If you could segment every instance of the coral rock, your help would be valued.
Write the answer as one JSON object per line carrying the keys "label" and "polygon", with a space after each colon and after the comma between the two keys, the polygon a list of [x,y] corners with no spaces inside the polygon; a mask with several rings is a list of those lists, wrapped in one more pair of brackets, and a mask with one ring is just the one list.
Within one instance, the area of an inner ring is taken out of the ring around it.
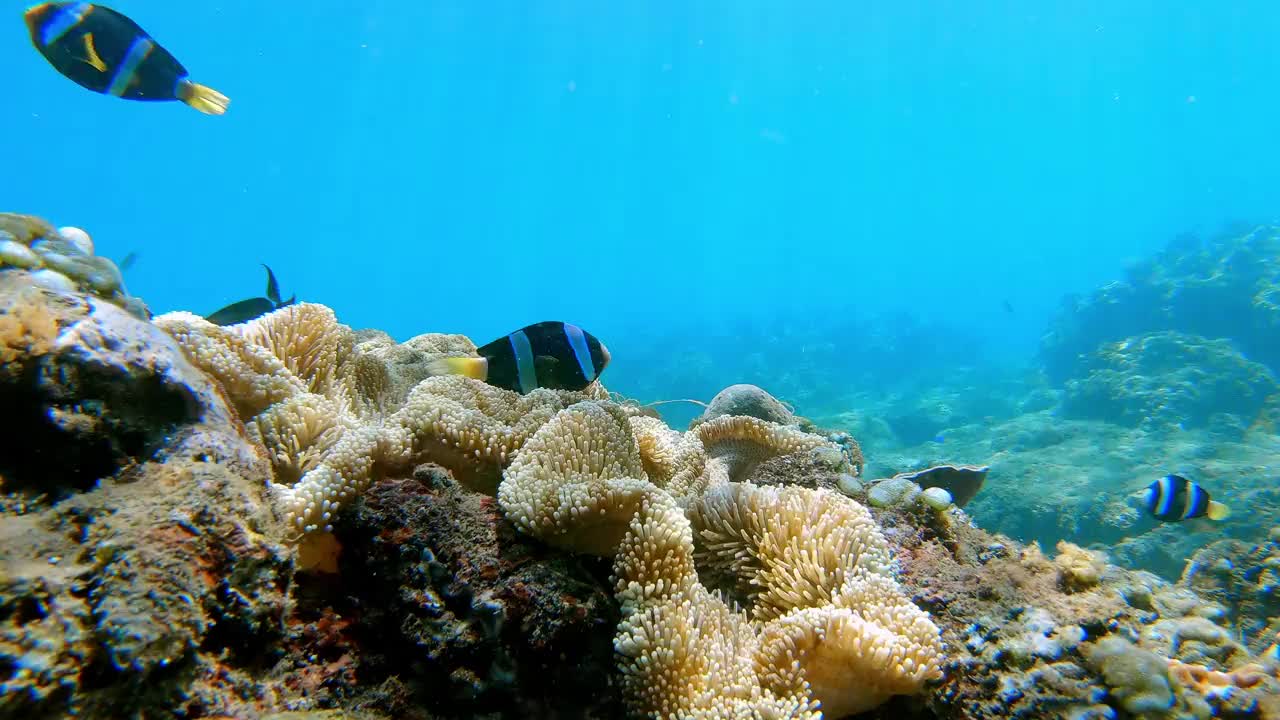
{"label": "coral rock", "polygon": [[216,386],[190,364],[174,342],[157,328],[90,294],[57,294],[31,285],[23,272],[0,273],[0,398],[5,409],[0,421],[0,467],[5,491],[60,498],[69,492],[91,488],[96,481],[130,465],[150,459],[182,428],[199,423],[222,427],[232,425],[233,417]]}
{"label": "coral rock", "polygon": [[699,419],[703,422],[724,416],[747,416],[778,424],[793,424],[796,420],[794,414],[785,406],[762,388],[748,384],[736,384],[721,390],[712,400]]}

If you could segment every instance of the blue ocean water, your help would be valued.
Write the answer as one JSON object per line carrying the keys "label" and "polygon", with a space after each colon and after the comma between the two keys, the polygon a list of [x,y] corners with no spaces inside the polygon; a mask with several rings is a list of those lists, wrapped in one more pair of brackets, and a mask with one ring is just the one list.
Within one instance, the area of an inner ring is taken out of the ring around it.
{"label": "blue ocean water", "polygon": [[828,379],[862,356],[862,382],[901,372],[901,354],[867,367],[860,336],[869,317],[888,317],[887,328],[913,327],[920,348],[950,342],[974,360],[1021,361],[1030,355],[1061,296],[1103,284],[1180,232],[1209,232],[1236,219],[1269,219],[1280,183],[1274,119],[1280,10],[1273,3],[1101,2],[706,3],[477,2],[265,4],[240,0],[199,3],[123,0],[112,6],[133,18],[185,63],[194,78],[232,97],[228,115],[208,118],[181,105],[127,102],[90,93],[59,76],[31,46],[15,3],[0,46],[7,111],[0,115],[6,163],[4,206],[89,230],[103,255],[139,254],[127,284],[158,313],[181,308],[203,313],[263,291],[262,262],[274,267],[286,294],[330,305],[348,325],[386,329],[400,340],[427,331],[464,332],[479,343],[543,318],[575,321],[603,339],[614,353],[606,384],[644,399],[709,395],[761,365],[799,387],[819,363]]}

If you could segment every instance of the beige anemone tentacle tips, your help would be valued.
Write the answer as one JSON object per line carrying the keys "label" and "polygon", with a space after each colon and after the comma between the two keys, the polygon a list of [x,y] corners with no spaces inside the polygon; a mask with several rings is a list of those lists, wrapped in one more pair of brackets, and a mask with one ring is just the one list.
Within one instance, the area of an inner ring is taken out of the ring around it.
{"label": "beige anemone tentacle tips", "polygon": [[177,341],[193,364],[218,381],[242,419],[252,418],[273,404],[307,391],[306,384],[292,373],[281,360],[265,348],[246,340],[234,329],[217,326],[201,317],[185,312],[174,312],[156,317],[153,322]]}
{"label": "beige anemone tentacle tips", "polygon": [[692,433],[680,433],[670,428],[660,419],[644,416],[631,416],[630,421],[638,445],[643,466],[649,480],[682,502],[687,502],[696,498],[703,490],[705,468],[707,460],[706,451],[698,437]]}
{"label": "beige anemone tentacle tips", "polygon": [[309,392],[326,395],[331,395],[340,365],[353,353],[354,334],[347,326],[340,324],[331,309],[323,305],[303,302],[288,306],[256,318],[237,327],[245,340],[266,349],[282,361],[294,375],[308,384]]}
{"label": "beige anemone tentacle tips", "polygon": [[895,695],[917,693],[927,680],[938,676],[942,653],[938,630],[925,613],[910,602],[893,579],[860,571],[849,583],[845,597],[838,604],[797,609],[764,625],[756,661],[764,686],[785,693],[804,683],[827,717],[838,718],[871,710]]}
{"label": "beige anemone tentacle tips", "polygon": [[[426,378],[411,391],[403,407],[380,422],[360,424],[346,429],[314,468],[305,473],[294,486],[278,489],[290,521],[300,530],[307,533],[326,527],[339,508],[344,507],[373,482],[396,472],[408,473],[416,463],[433,462],[446,467],[457,481],[470,489],[492,495],[496,492],[502,468],[525,443],[565,405],[580,399],[581,395],[541,390],[524,396],[457,375]],[[547,456],[556,462],[553,450]]]}
{"label": "beige anemone tentacle tips", "polygon": [[752,661],[759,644],[756,627],[745,615],[733,611],[724,601],[700,584],[694,563],[691,527],[683,512],[669,495],[658,492],[644,499],[618,549],[614,569],[622,619],[614,642],[627,703],[633,717],[670,718],[794,718],[814,720],[821,718],[802,681],[779,692],[762,686]]}
{"label": "beige anemone tentacle tips", "polygon": [[[943,652],[939,632],[926,613],[911,603],[891,575],[892,557],[887,543],[866,508],[835,492],[797,488],[764,488],[735,483],[716,488],[689,509],[687,519],[669,498],[646,502],[620,546],[615,571],[623,619],[616,642],[630,699],[638,712],[656,717],[687,717],[705,699],[697,673],[710,672],[754,688],[749,692],[730,691],[725,697],[752,697],[755,708],[788,706],[797,718],[820,706],[824,717],[838,717],[876,707],[894,694],[912,694],[938,673]],[[715,636],[697,632],[698,623],[728,612],[723,600],[698,581],[697,566],[705,580],[721,586],[749,609],[714,622]],[[721,713],[730,706],[715,705]]]}
{"label": "beige anemone tentacle tips", "polygon": [[700,424],[691,432],[703,443],[709,458],[704,479],[704,487],[712,487],[727,482],[745,480],[759,463],[777,456],[810,450],[820,447],[838,448],[823,437],[804,432],[792,426],[782,425],[747,416],[723,416]]}
{"label": "beige anemone tentacle tips", "polygon": [[341,413],[335,403],[322,395],[304,393],[274,404],[245,425],[249,435],[267,449],[273,464],[275,483],[291,485],[320,463],[346,431],[356,426],[354,421]]}
{"label": "beige anemone tentacle tips", "polygon": [[585,400],[560,412],[534,433],[511,461],[497,495],[504,514],[523,531],[557,547],[600,556],[611,556],[644,498],[659,491],[645,479],[639,453],[627,416],[614,405]]}
{"label": "beige anemone tentacle tips", "polygon": [[695,537],[695,557],[705,579],[735,593],[735,597],[749,604],[754,619],[771,620],[795,608],[814,607],[831,603],[855,572],[862,570],[885,576],[891,574],[892,558],[889,545],[867,508],[836,492],[795,487],[777,488],[731,482],[712,489],[688,510]]}

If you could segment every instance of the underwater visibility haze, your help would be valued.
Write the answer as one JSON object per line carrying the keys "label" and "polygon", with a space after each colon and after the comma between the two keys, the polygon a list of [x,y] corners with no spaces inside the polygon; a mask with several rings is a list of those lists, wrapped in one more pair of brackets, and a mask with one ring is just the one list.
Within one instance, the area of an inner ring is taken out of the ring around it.
{"label": "underwater visibility haze", "polygon": [[361,718],[541,717],[1280,718],[1280,147],[1276,143],[1279,7],[1265,2],[651,2],[193,3],[13,4],[0,36],[5,96],[0,261],[0,717]]}

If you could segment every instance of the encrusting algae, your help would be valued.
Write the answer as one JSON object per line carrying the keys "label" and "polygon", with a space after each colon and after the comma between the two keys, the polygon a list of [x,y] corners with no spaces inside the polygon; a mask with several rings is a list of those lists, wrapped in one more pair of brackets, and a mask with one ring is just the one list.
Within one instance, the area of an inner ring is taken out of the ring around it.
{"label": "encrusting algae", "polygon": [[[1279,718],[1280,659],[1274,649],[1256,655],[1238,641],[1222,608],[1188,587],[1116,568],[1091,551],[1064,544],[1055,560],[974,527],[954,504],[913,502],[869,507],[847,450],[782,413],[708,415],[682,433],[595,383],[580,391],[536,389],[524,395],[465,377],[432,375],[441,358],[476,358],[476,346],[463,336],[429,334],[399,344],[379,332],[351,330],[322,305],[301,302],[226,328],[189,313],[134,318],[80,288],[36,286],[29,269],[0,271],[0,333],[6,366],[115,367],[112,383],[165,388],[140,412],[110,394],[92,407],[59,405],[76,373],[0,374],[1,393],[24,392],[34,407],[91,419],[100,433],[127,431],[97,478],[51,492],[55,478],[26,470],[3,488],[31,502],[4,502],[0,530],[6,538],[38,530],[39,542],[0,552],[0,668],[10,668],[0,714],[106,716],[102,698],[135,715],[266,717],[286,711],[355,711],[374,717],[562,716],[674,718],[1000,717]],[[63,424],[31,441],[42,448],[88,447],[82,426]],[[598,679],[598,686],[562,693],[547,675]],[[161,364],[135,363],[149,349]],[[37,647],[55,648],[34,664]]]}

